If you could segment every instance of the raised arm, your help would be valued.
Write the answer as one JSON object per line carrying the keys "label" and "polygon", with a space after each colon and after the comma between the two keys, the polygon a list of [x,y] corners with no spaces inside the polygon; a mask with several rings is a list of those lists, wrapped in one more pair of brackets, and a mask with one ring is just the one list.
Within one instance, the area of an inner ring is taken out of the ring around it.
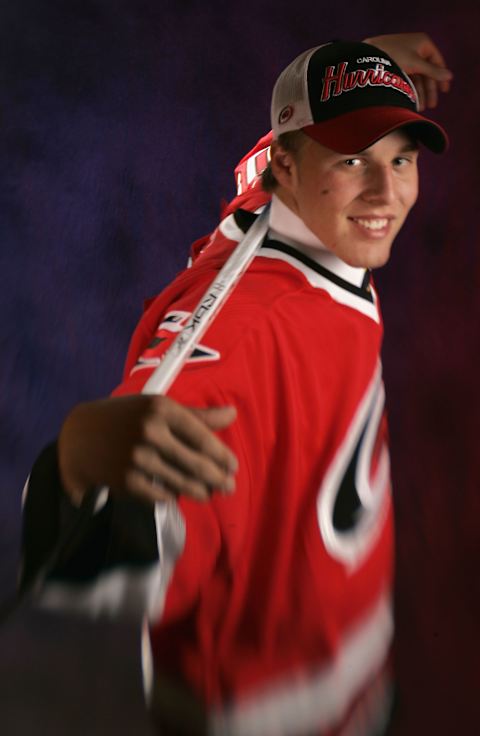
{"label": "raised arm", "polygon": [[443,56],[438,47],[426,33],[420,32],[416,33],[406,33],[381,35],[365,39],[365,43],[370,43],[380,48],[392,56],[399,65],[411,76],[419,95],[420,110],[430,107],[435,107],[438,102],[438,92],[448,92],[453,75],[447,67]]}

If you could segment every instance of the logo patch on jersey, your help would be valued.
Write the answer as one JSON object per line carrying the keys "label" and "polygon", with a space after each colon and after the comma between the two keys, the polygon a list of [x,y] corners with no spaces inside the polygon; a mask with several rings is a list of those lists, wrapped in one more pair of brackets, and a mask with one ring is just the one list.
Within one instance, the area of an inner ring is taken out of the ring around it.
{"label": "logo patch on jersey", "polygon": [[390,466],[387,439],[387,428],[384,410],[385,394],[379,366],[351,424],[343,443],[335,455],[318,494],[317,507],[318,522],[325,545],[331,555],[344,563],[351,569],[360,563],[382,530],[390,495]]}
{"label": "logo patch on jersey", "polygon": [[[153,338],[138,360],[132,371],[132,373],[143,368],[150,367],[155,367],[159,365],[163,356],[168,348],[173,342],[178,333],[180,333],[190,317],[192,313],[184,311],[172,311],[168,313],[160,324]],[[203,361],[215,361],[220,359],[220,354],[218,351],[201,344],[197,344],[187,360],[187,363]]]}

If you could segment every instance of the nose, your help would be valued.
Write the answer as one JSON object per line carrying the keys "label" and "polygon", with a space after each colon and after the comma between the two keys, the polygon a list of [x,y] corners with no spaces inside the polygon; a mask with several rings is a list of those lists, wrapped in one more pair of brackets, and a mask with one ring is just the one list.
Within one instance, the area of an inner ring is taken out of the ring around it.
{"label": "nose", "polygon": [[363,198],[367,201],[372,203],[389,204],[393,202],[395,198],[395,188],[394,173],[390,167],[385,165],[377,165],[370,169],[363,194]]}

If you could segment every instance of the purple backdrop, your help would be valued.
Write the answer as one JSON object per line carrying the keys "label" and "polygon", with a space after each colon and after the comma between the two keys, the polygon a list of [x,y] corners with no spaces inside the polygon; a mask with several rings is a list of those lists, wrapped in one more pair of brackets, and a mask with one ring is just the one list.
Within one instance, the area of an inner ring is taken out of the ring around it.
{"label": "purple backdrop", "polygon": [[[125,350],[145,297],[156,293],[184,264],[190,242],[216,225],[221,198],[233,195],[232,167],[268,127],[269,91],[278,72],[296,53],[331,37],[356,38],[392,31],[425,30],[439,43],[456,77],[450,96],[442,100],[436,116],[451,133],[452,148],[445,157],[422,156],[422,197],[397,243],[391,263],[377,276],[386,324],[384,359],[391,427],[398,549],[397,591],[399,711],[398,735],[473,733],[480,715],[478,619],[480,614],[478,462],[474,446],[479,424],[478,354],[479,270],[478,244],[479,156],[477,152],[480,68],[476,56],[480,6],[462,0],[445,12],[427,0],[416,0],[415,13],[406,17],[378,0],[365,5],[349,0],[337,6],[309,1],[235,4],[141,0],[18,0],[0,5],[0,239],[2,315],[0,384],[1,398],[0,593],[11,591],[19,530],[21,486],[36,454],[56,433],[66,411],[76,401],[106,394],[119,381]],[[147,734],[148,728],[141,701],[136,631],[122,624],[98,625],[25,611],[0,631],[0,729],[2,734]]]}

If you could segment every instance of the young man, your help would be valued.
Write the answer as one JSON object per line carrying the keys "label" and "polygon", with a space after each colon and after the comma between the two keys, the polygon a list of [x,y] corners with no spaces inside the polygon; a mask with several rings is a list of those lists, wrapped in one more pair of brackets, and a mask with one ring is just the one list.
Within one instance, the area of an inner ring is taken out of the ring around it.
{"label": "young man", "polygon": [[[384,51],[369,44],[335,42],[303,53],[279,76],[272,97],[273,142],[263,184],[255,177],[227,211],[218,229],[203,243],[191,269],[181,274],[149,308],[133,337],[117,405],[123,407],[138,393],[233,247],[271,196],[270,229],[257,257],[173,385],[170,396],[187,404],[236,406],[238,420],[224,429],[223,439],[240,461],[234,493],[228,483],[201,505],[192,493],[151,507],[117,494],[103,495],[79,543],[52,569],[42,597],[45,605],[113,611],[141,604],[151,623],[144,644],[145,681],[151,706],[161,734],[297,735],[302,734],[377,734],[386,726],[391,698],[389,656],[393,630],[390,607],[392,576],[392,526],[389,466],[380,360],[381,316],[369,270],[387,262],[392,244],[418,194],[417,162],[419,142],[440,153],[447,143],[443,130],[417,112],[417,94],[410,79]],[[26,503],[25,579],[34,577],[63,520],[76,514],[65,499],[47,534],[38,519],[65,495],[81,499],[92,480],[71,457],[87,440],[79,417],[70,420],[59,438],[59,473],[55,454],[45,454],[34,467]],[[127,481],[139,496],[153,500],[151,487],[166,498],[176,490],[147,431],[137,447]],[[239,182],[266,157],[264,140],[238,169]]]}

